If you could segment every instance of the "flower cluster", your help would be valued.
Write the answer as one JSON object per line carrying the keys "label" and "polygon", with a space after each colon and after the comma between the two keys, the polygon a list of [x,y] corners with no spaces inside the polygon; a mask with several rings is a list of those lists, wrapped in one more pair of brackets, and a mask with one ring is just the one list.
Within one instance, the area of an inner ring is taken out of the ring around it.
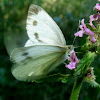
{"label": "flower cluster", "polygon": [[76,68],[77,65],[79,61],[78,62],[78,58],[77,58],[74,50],[72,50],[69,58],[67,59],[71,62],[67,65],[65,65],[65,67],[71,70]]}
{"label": "flower cluster", "polygon": [[[79,26],[80,30],[74,34],[76,37],[83,37],[83,34],[85,34],[89,36],[90,40],[92,43],[96,43],[97,41],[95,37],[96,33],[95,35],[95,31],[93,31],[88,28],[84,22],[84,19],[81,20],[81,25]],[[94,10],[95,10],[99,13],[91,15],[90,15],[89,19],[90,18],[89,22],[90,26],[94,29],[95,29],[97,28],[93,25],[93,21],[98,21],[99,25],[100,23],[100,3],[98,3],[97,3],[93,9]],[[77,58],[74,50],[72,50],[70,56],[69,55],[68,61],[69,61],[71,62],[67,65],[65,65],[65,67],[71,70],[76,68],[77,65],[79,61],[78,62],[78,58]],[[100,2],[100,0],[98,0],[99,2]]]}
{"label": "flower cluster", "polygon": [[77,36],[82,37],[83,35],[84,34],[89,35],[93,38],[91,40],[94,44],[96,41],[96,40],[94,36],[94,32],[87,28],[84,22],[84,19],[81,20],[81,25],[79,27],[81,30],[76,33],[75,32],[75,36]]}
{"label": "flower cluster", "polygon": [[90,24],[94,29],[95,27],[92,22],[98,20],[99,23],[100,17],[100,3],[97,3],[95,7],[94,6],[94,10],[97,10],[98,13],[90,16]]}
{"label": "flower cluster", "polygon": [[[83,37],[83,34],[89,35],[91,38],[91,42],[95,43],[96,41],[95,36],[94,38],[95,34],[95,33],[88,28],[86,26],[84,22],[84,19],[82,19],[81,24],[83,24],[78,27],[81,29],[81,30],[76,33],[75,32],[75,36]],[[98,20],[99,23],[100,17],[100,3],[97,3],[95,7],[92,9],[97,10],[98,14],[90,15],[89,19],[90,18],[89,24],[94,28],[96,27],[93,25],[93,21],[94,21]],[[100,1],[100,0],[97,0],[99,1]]]}

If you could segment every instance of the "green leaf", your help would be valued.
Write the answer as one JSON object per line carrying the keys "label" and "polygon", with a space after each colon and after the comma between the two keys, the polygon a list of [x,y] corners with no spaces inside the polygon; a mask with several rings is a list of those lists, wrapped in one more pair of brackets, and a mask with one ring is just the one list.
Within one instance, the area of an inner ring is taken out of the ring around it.
{"label": "green leaf", "polygon": [[92,61],[95,59],[93,58],[97,55],[93,52],[89,52],[91,51],[87,52],[84,56],[82,60],[80,60],[77,66],[77,68],[74,73],[75,77],[76,75],[85,74]]}
{"label": "green leaf", "polygon": [[97,31],[97,29],[93,28],[88,22],[86,25],[87,29],[88,28],[92,31],[98,32]]}
{"label": "green leaf", "polygon": [[99,84],[94,80],[92,80],[86,77],[85,79],[86,83],[87,81],[92,87],[97,88],[95,87],[100,88],[100,84]]}
{"label": "green leaf", "polygon": [[100,85],[95,81],[96,79],[96,78],[94,74],[94,70],[93,69],[95,68],[91,67],[89,68],[88,68],[87,72],[84,79],[85,79],[85,81],[89,83],[92,87],[99,87],[100,89]]}
{"label": "green leaf", "polygon": [[56,82],[61,81],[62,83],[66,83],[70,75],[68,74],[63,74],[57,73],[59,74],[55,74],[44,77],[34,81],[34,82],[38,83],[45,82]]}
{"label": "green leaf", "polygon": [[68,77],[66,78],[67,77],[63,78],[62,78],[61,82],[63,83],[67,83],[68,79]]}
{"label": "green leaf", "polygon": [[82,78],[79,77],[77,78],[76,79],[76,80],[74,84],[73,89],[71,95],[70,100],[78,100],[79,95],[82,84],[84,79],[81,77]]}
{"label": "green leaf", "polygon": [[91,86],[94,87],[99,87],[100,89],[100,85],[94,80],[91,80],[90,83]]}
{"label": "green leaf", "polygon": [[100,24],[98,24],[98,26],[97,30],[100,34]]}
{"label": "green leaf", "polygon": [[100,35],[98,35],[98,38],[96,44],[97,47],[96,50],[97,53],[100,54]]}

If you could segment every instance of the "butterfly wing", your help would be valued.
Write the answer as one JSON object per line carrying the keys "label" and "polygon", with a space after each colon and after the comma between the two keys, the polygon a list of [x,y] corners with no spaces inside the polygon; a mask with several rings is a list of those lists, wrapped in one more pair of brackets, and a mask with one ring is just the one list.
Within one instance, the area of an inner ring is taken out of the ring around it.
{"label": "butterfly wing", "polygon": [[[31,5],[28,12],[27,24],[26,29],[27,27],[27,31],[29,38],[30,39],[26,42],[25,47],[16,49],[12,52],[11,56],[11,60],[15,62],[16,63],[12,68],[12,73],[16,79],[23,81],[33,81],[38,79],[52,71],[54,68],[65,60],[67,56],[66,55],[66,48],[63,48],[66,44],[64,37],[60,29],[57,25],[47,13],[40,7],[35,5]],[[68,55],[68,52],[67,53]]]}
{"label": "butterfly wing", "polygon": [[[56,45],[60,46],[58,45],[62,46],[66,45],[66,43],[63,35],[59,27],[58,26],[48,14],[40,7],[36,5],[34,5],[32,4],[29,8],[27,22],[27,27],[26,25],[28,35],[30,39],[29,41],[28,39],[28,44],[30,40],[32,43],[33,41],[33,45],[40,45],[44,44],[51,45]],[[31,43],[30,46],[32,45]]]}
{"label": "butterfly wing", "polygon": [[56,46],[52,46],[48,45],[50,46],[44,45],[45,46],[39,45],[35,46],[25,47],[17,49],[16,49],[12,52],[11,56],[12,62],[13,60],[16,64],[12,68],[12,73],[16,79],[23,81],[33,81],[38,79],[52,71],[52,70],[66,59],[65,52],[66,54],[66,52],[65,48],[60,47]]}
{"label": "butterfly wing", "polygon": [[[26,41],[27,41],[28,37],[27,34],[23,33],[25,32],[16,33],[18,32],[14,32],[12,33],[5,33],[4,36],[4,41],[6,49],[9,55],[10,55],[12,51],[16,48],[19,48],[24,46]],[[14,34],[13,35],[13,33],[14,33]]]}

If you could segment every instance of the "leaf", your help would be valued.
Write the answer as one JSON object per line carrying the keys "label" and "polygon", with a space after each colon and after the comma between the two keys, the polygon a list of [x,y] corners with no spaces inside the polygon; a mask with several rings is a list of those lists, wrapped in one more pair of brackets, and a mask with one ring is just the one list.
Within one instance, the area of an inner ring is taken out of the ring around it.
{"label": "leaf", "polygon": [[93,28],[88,22],[86,25],[87,29],[88,28],[92,31],[96,31],[97,33],[97,29]]}
{"label": "leaf", "polygon": [[62,74],[58,73],[56,74],[50,75],[39,79],[34,81],[34,82],[38,83],[45,82],[56,82],[61,81],[62,83],[66,83],[70,75],[68,74]]}
{"label": "leaf", "polygon": [[96,87],[100,88],[100,84],[99,84],[94,80],[92,80],[86,77],[85,80],[87,82],[93,87],[96,88]]}
{"label": "leaf", "polygon": [[[91,63],[94,59],[94,57],[97,55],[93,52],[90,52],[89,50],[89,52],[85,54],[82,60],[80,60],[77,66],[77,68],[74,73],[74,75],[80,75],[81,74],[81,70],[85,75],[87,69]],[[83,72],[83,70],[84,70],[84,71]]]}
{"label": "leaf", "polygon": [[100,24],[98,24],[98,26],[97,30],[100,34]]}
{"label": "leaf", "polygon": [[79,95],[82,84],[84,79],[81,77],[82,78],[79,77],[75,79],[77,80],[74,82],[74,84],[71,95],[70,100],[78,100]]}
{"label": "leaf", "polygon": [[100,85],[95,81],[94,80],[90,81],[91,86],[94,87],[99,87],[100,89]]}
{"label": "leaf", "polygon": [[69,78],[62,78],[61,82],[63,83],[67,83],[68,79]]}

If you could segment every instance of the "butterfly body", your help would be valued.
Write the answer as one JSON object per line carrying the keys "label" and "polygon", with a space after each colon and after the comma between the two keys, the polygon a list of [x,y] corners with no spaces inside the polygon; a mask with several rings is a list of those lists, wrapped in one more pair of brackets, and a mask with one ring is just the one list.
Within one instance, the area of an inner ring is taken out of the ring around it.
{"label": "butterfly body", "polygon": [[65,39],[59,27],[58,26],[46,12],[40,7],[32,4],[29,9],[28,13],[26,29],[27,29],[27,33],[29,38],[30,39],[26,42],[25,47],[19,48],[14,50],[11,54],[11,60],[16,63],[12,68],[12,73],[16,79],[23,81],[32,81],[37,80],[42,77],[49,73],[53,70],[61,63],[65,61],[69,54],[72,46],[67,46],[65,40]]}

